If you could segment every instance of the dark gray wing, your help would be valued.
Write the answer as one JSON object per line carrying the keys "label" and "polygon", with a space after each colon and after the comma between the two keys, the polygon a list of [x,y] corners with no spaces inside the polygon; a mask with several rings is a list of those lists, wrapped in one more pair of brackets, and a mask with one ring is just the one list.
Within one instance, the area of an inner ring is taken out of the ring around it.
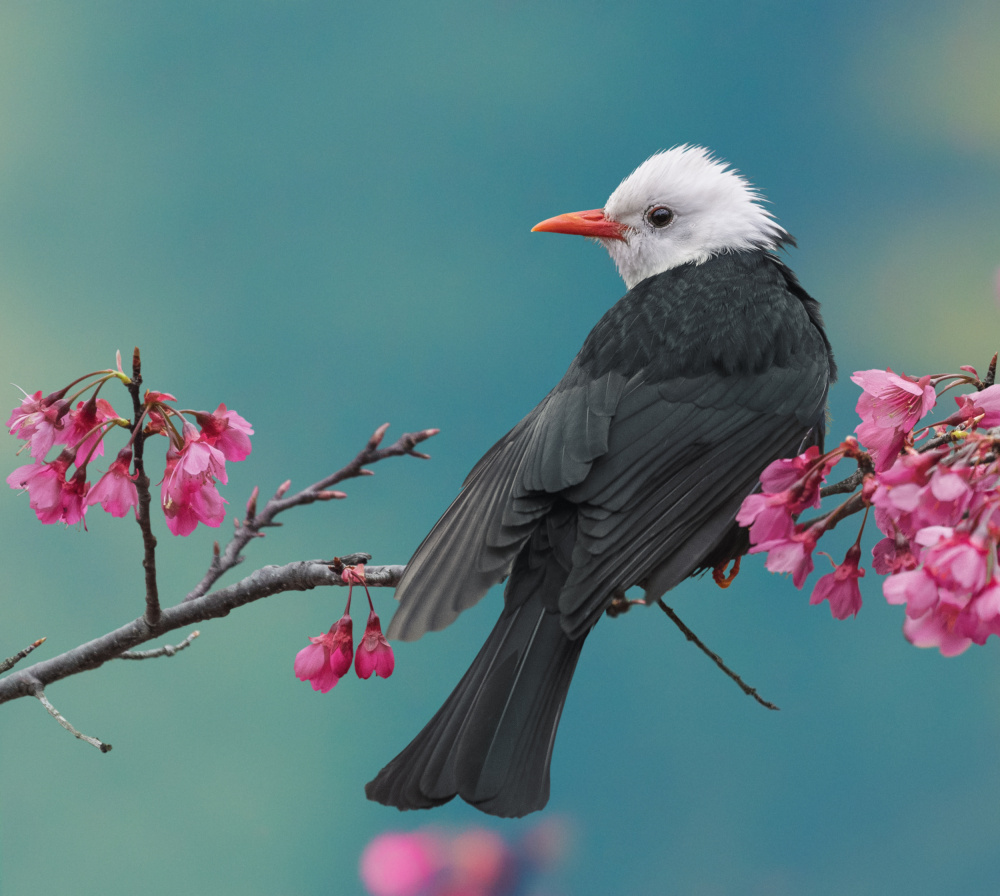
{"label": "dark gray wing", "polygon": [[610,423],[625,381],[620,375],[609,374],[590,382],[555,389],[482,458],[467,477],[463,489],[415,552],[395,593],[400,603],[388,630],[389,638],[411,640],[430,630],[440,630],[452,622],[459,613],[476,603],[491,586],[505,580],[521,548],[562,489],[585,480],[594,460],[607,452]]}
{"label": "dark gray wing", "polygon": [[637,285],[601,320],[556,388],[476,465],[457,499],[416,551],[396,592],[400,602],[388,636],[409,639],[445,626],[508,574],[519,551],[557,497],[577,505],[579,528],[572,569],[558,599],[565,629],[574,638],[592,626],[616,589],[640,583],[655,597],[691,573],[731,526],[738,506],[771,459],[796,453],[805,435],[822,426],[827,390],[833,375],[832,359],[815,306],[785,267],[764,252],[733,254],[666,272]]}

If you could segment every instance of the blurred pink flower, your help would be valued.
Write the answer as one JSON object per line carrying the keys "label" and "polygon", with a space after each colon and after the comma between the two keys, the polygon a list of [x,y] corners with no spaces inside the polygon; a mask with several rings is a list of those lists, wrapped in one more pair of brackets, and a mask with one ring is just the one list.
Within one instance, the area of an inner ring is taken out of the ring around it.
{"label": "blurred pink flower", "polygon": [[431,887],[443,866],[442,846],[436,838],[424,832],[408,833],[385,833],[374,838],[363,851],[360,863],[360,875],[363,883],[372,896],[420,896],[434,892]]}
{"label": "blurred pink flower", "polygon": [[480,827],[471,827],[453,834],[431,828],[408,833],[392,832],[381,834],[370,842],[361,856],[360,876],[370,896],[513,896],[517,894],[539,892],[535,876],[564,860],[569,833],[564,822],[551,816],[547,821],[537,825],[512,842],[496,831]]}
{"label": "blurred pink flower", "polygon": [[516,860],[511,849],[498,833],[484,828],[474,828],[458,834],[450,843],[451,863],[453,873],[459,884],[458,892],[489,894],[510,892],[516,872]]}

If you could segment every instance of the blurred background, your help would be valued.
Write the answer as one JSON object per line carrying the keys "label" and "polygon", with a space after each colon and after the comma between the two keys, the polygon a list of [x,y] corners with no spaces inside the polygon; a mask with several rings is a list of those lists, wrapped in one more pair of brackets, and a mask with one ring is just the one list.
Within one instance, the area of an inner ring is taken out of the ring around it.
{"label": "blurred background", "polygon": [[[430,461],[401,458],[346,486],[348,500],[297,510],[247,551],[246,573],[260,565],[367,550],[375,563],[404,563],[482,453],[549,390],[622,285],[604,251],[584,240],[528,232],[541,218],[601,205],[621,179],[653,152],[683,142],[706,144],[759,185],[800,245],[787,259],[822,307],[843,374],[831,397],[835,438],[854,428],[852,370],[887,366],[915,375],[986,364],[1000,343],[994,281],[1000,253],[1000,5],[987,1],[812,4],[762,0],[717,3],[397,2],[68,3],[11,1],[0,6],[0,381],[13,408],[23,389],[50,391],[141,346],[147,386],[175,393],[181,407],[212,409],[223,400],[256,426],[253,455],[231,469],[226,495],[238,516],[253,485],[268,495],[286,477],[301,487],[346,463],[385,420],[394,434],[435,425]],[[657,611],[603,620],[583,654],[556,742],[549,810],[572,830],[570,853],[548,885],[559,893],[789,894],[993,893],[1000,835],[1000,664],[995,643],[950,660],[908,646],[871,570],[860,616],[840,623],[752,557],[732,589],[690,581],[670,598],[683,619],[782,712],[769,713],[743,695]],[[50,686],[47,696],[80,729],[115,745],[106,756],[66,734],[33,699],[0,707],[0,886],[3,892],[290,894],[361,894],[358,860],[370,839],[388,830],[483,825],[514,841],[540,820],[489,820],[461,802],[413,816],[366,802],[362,787],[427,721],[468,665],[498,614],[499,590],[446,631],[396,648],[396,673],[389,680],[348,678],[324,696],[292,676],[294,654],[341,615],[343,591],[274,596],[205,626],[193,647],[172,659],[116,664]],[[92,510],[88,530],[39,525],[23,494],[0,490],[0,657],[47,635],[33,659],[54,656],[142,613],[141,540],[136,526]],[[173,604],[202,576],[218,531],[173,539],[159,519],[161,595]],[[376,591],[377,609],[391,616],[391,591]],[[2,433],[10,472],[18,442]],[[126,410],[124,390],[103,393]],[[834,554],[854,539],[847,524]]]}

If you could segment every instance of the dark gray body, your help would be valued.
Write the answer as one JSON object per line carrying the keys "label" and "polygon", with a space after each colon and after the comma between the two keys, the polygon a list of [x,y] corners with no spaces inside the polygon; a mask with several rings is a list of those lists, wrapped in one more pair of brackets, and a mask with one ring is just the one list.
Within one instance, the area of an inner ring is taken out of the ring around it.
{"label": "dark gray body", "polygon": [[781,261],[763,250],[721,255],[700,265],[685,265],[644,280],[627,293],[597,324],[560,383],[474,467],[459,495],[414,554],[396,594],[401,603],[388,632],[390,638],[412,639],[447,624],[509,575],[501,618],[468,672],[433,720],[365,789],[370,798],[402,809],[435,806],[457,795],[492,815],[519,816],[543,807],[549,794],[549,763],[558,721],[582,643],[618,591],[639,584],[654,599],[694,572],[744,552],[747,542],[732,520],[766,464],[822,440],[827,393],[836,371],[816,305]]}

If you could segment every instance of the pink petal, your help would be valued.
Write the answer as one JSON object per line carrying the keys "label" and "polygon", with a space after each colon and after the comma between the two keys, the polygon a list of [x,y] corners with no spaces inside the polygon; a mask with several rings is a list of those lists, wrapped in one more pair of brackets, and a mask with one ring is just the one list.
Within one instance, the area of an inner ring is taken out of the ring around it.
{"label": "pink petal", "polygon": [[297,678],[303,681],[311,679],[318,674],[326,660],[326,651],[321,645],[310,644],[297,653],[294,663],[294,671]]}

